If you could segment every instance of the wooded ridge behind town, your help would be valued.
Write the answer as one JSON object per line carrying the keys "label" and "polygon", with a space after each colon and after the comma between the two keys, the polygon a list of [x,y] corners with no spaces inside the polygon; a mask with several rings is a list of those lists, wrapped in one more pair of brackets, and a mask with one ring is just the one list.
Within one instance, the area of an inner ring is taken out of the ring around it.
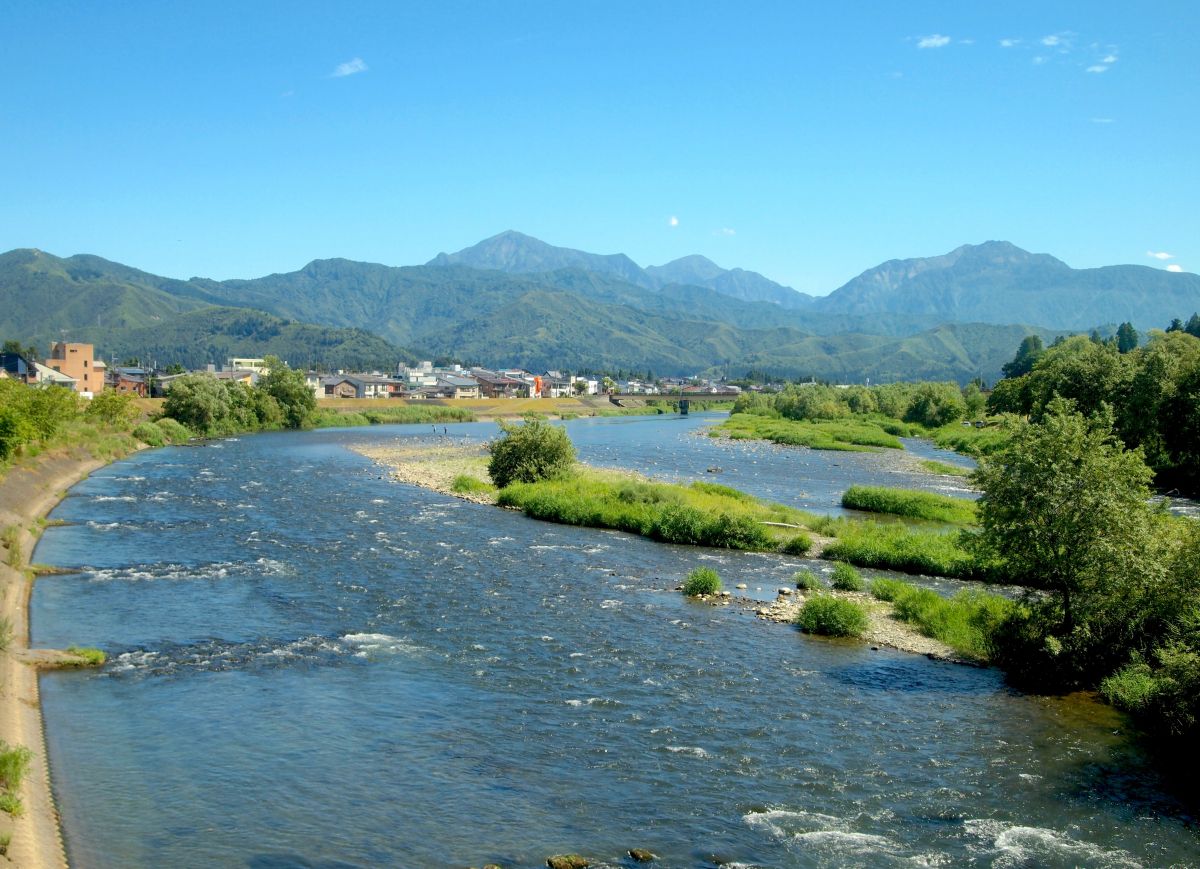
{"label": "wooded ridge behind town", "polygon": [[0,334],[46,348],[60,339],[94,344],[105,360],[135,358],[195,368],[239,356],[276,355],[301,368],[391,371],[424,358],[497,368],[652,372],[657,375],[764,376],[854,382],[914,379],[994,381],[1022,338],[1035,334],[1047,344],[1060,334],[1097,329],[1107,337],[1124,321],[1144,332],[1200,309],[1200,276],[1132,265],[1077,270],[1046,254],[1031,254],[1004,241],[963,246],[942,256],[890,261],[867,271],[825,297],[810,296],[743,269],[726,270],[698,255],[643,269],[622,254],[603,256],[555,246],[509,231],[454,254],[440,254],[424,266],[394,267],[339,259],[315,260],[299,271],[246,280],[170,279],[89,255],[63,257],[25,248],[0,254]]}

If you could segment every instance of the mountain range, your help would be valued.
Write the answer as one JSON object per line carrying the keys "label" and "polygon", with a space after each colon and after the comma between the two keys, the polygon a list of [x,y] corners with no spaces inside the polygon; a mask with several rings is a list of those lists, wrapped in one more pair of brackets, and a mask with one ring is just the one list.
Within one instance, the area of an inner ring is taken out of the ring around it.
{"label": "mountain range", "polygon": [[440,254],[423,266],[396,267],[339,259],[315,260],[298,271],[245,280],[170,279],[85,254],[64,258],[29,248],[0,254],[0,337],[47,344],[63,335],[97,344],[103,355],[149,357],[196,366],[234,356],[273,352],[297,364],[342,368],[388,368],[416,357],[534,368],[652,371],[657,374],[742,373],[752,369],[786,377],[815,377],[840,381],[995,378],[1024,336],[1036,332],[1047,341],[1058,333],[1129,321],[1143,331],[1200,309],[1200,277],[1135,265],[1076,270],[1049,255],[1028,253],[1004,241],[964,246],[938,257],[890,261],[864,272],[828,296],[815,298],[743,269],[725,269],[698,255],[643,269],[624,254],[602,255],[553,246],[516,232],[505,232],[453,254]]}

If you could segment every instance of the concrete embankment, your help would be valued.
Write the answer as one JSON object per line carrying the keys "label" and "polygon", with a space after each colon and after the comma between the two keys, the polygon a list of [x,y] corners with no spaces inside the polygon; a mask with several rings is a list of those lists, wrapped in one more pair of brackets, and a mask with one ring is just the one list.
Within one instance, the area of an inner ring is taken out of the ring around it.
{"label": "concrete embankment", "polygon": [[0,739],[9,746],[25,746],[33,754],[19,793],[24,810],[20,816],[0,815],[0,835],[11,835],[7,856],[12,865],[26,869],[68,866],[57,812],[52,795],[38,687],[37,667],[53,660],[56,653],[29,649],[29,603],[33,580],[27,566],[43,520],[69,488],[106,463],[83,453],[49,452],[11,468],[0,482],[0,531],[6,532],[5,563],[0,565],[0,616],[11,629],[11,639],[6,650],[0,653]]}

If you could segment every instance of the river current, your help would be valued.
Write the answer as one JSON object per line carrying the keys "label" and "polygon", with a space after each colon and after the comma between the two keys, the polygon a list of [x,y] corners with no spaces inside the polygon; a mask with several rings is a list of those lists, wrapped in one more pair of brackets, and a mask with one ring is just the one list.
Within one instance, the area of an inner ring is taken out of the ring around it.
{"label": "river current", "polygon": [[[72,866],[157,867],[541,866],[549,854],[579,851],[599,865],[627,866],[626,849],[639,846],[660,855],[659,866],[1155,866],[1200,863],[1196,822],[1154,771],[1118,714],[1086,698],[1042,698],[1012,692],[997,671],[953,665],[851,642],[816,639],[743,611],[688,601],[673,589],[690,568],[704,563],[768,596],[801,566],[829,569],[819,561],[666,546],[619,533],[558,526],[395,483],[348,444],[491,438],[497,427],[484,423],[275,433],[142,453],[104,469],[73,489],[53,514],[34,559],[77,571],[38,579],[30,613],[36,646],[98,645],[111,659],[101,671],[49,673],[40,680],[53,779]],[[836,513],[841,492],[852,482],[962,490],[955,478],[922,476],[886,454],[829,453],[715,441],[695,433],[710,417],[580,419],[565,424],[585,462],[633,468],[666,479],[711,479],[804,508]],[[922,457],[963,461],[914,441]]]}

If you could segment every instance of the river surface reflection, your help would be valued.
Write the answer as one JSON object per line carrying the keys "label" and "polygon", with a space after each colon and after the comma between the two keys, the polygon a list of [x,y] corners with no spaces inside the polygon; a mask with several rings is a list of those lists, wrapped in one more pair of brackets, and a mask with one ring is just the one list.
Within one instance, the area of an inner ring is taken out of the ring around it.
{"label": "river surface reflection", "polygon": [[[271,434],[143,453],[104,469],[74,489],[52,516],[71,524],[47,529],[35,560],[79,570],[38,580],[31,611],[35,644],[96,644],[111,655],[104,671],[49,674],[41,679],[50,757],[73,866],[540,866],[549,854],[577,850],[602,865],[622,866],[629,847],[652,849],[663,866],[1164,865],[1198,860],[1193,823],[1123,732],[1122,718],[1085,698],[1030,698],[1007,689],[998,673],[806,636],[739,611],[688,602],[672,589],[691,566],[713,560],[726,580],[772,589],[809,561],[666,546],[618,533],[551,525],[394,483],[346,445],[408,439],[489,439],[495,425],[416,426]],[[836,512],[841,491],[852,482],[955,488],[958,479],[919,477],[894,458],[723,443],[695,434],[705,418],[580,419],[566,424],[584,460],[679,479],[709,478],[805,508]]]}

